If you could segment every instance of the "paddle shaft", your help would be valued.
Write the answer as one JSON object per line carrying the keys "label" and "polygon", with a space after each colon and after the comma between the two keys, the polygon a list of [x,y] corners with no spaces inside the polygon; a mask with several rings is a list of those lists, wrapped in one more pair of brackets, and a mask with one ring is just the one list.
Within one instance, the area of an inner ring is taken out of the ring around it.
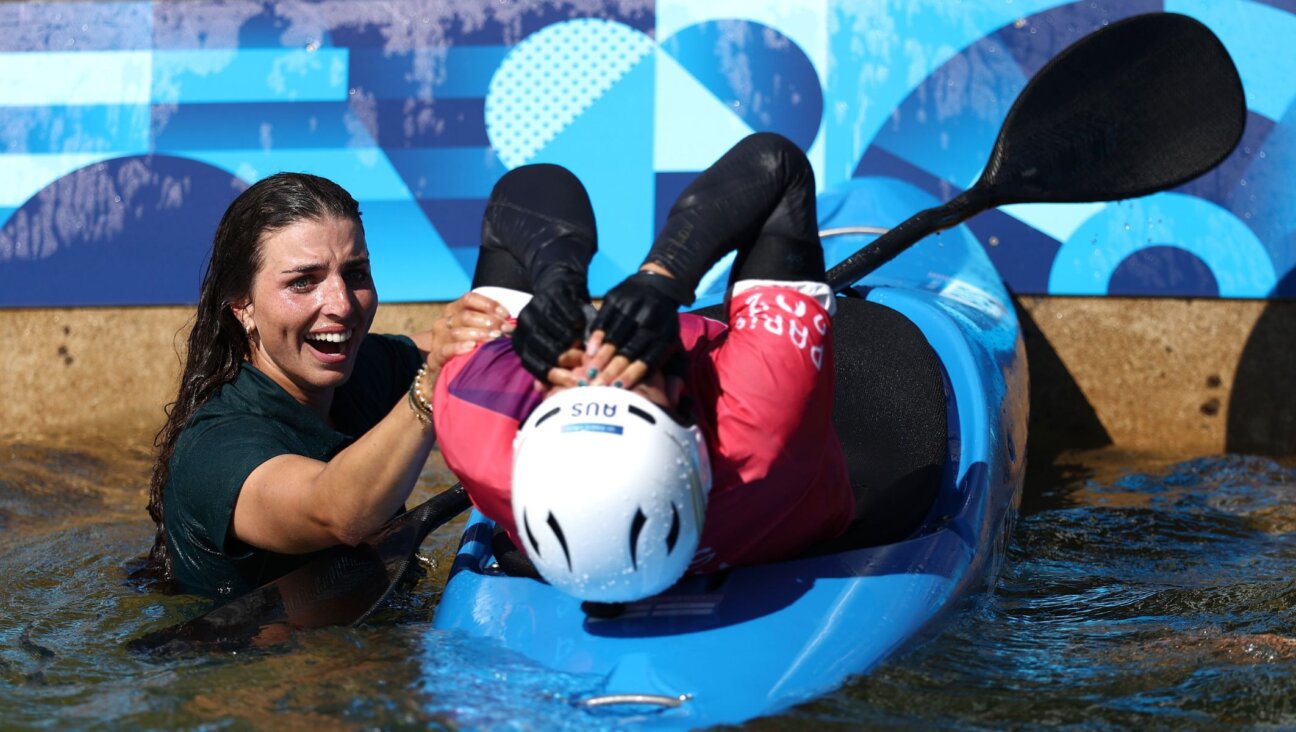
{"label": "paddle shaft", "polygon": [[977,185],[942,205],[921,211],[890,230],[828,271],[826,277],[827,283],[838,294],[856,282],[865,275],[889,261],[923,238],[934,232],[950,228],[993,205],[992,199],[982,186]]}
{"label": "paddle shaft", "polygon": [[275,644],[289,638],[295,629],[355,624],[369,617],[401,580],[427,534],[467,509],[471,504],[462,486],[457,485],[387,523],[356,548],[339,544],[326,550],[302,566],[200,616],[151,633],[127,643],[130,651],[158,654],[241,649]]}

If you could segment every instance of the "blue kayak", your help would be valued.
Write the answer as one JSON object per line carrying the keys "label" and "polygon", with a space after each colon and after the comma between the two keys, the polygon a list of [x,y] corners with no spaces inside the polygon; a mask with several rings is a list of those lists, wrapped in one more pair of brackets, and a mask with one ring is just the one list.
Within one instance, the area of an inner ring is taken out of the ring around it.
{"label": "blue kayak", "polygon": [[[435,627],[483,638],[555,671],[594,677],[597,689],[573,701],[572,715],[588,715],[592,726],[611,721],[665,729],[685,729],[740,722],[779,711],[835,689],[853,675],[865,673],[937,632],[963,602],[984,592],[1000,564],[1020,496],[1023,477],[1028,404],[1026,362],[1017,319],[1005,287],[978,241],[960,226],[924,240],[857,283],[867,300],[899,312],[922,332],[943,367],[949,445],[937,496],[928,516],[907,540],[729,571],[722,576],[690,576],[662,595],[628,605],[614,618],[587,616],[579,602],[534,579],[504,575],[492,554],[493,523],[476,512],[471,517],[434,620]],[[839,261],[868,243],[878,231],[938,202],[920,190],[891,179],[860,178],[818,199],[827,262]],[[715,302],[726,277],[721,276],[710,294]]]}

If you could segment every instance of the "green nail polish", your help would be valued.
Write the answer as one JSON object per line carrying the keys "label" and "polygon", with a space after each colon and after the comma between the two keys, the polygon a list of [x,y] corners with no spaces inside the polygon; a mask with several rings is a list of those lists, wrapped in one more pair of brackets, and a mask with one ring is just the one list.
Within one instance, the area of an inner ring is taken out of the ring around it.
{"label": "green nail polish", "polygon": [[624,387],[624,384],[622,380],[619,379],[614,382],[612,386],[619,389]]}
{"label": "green nail polish", "polygon": [[577,381],[578,386],[586,386],[590,385],[588,381],[584,379],[581,379]]}
{"label": "green nail polish", "polygon": [[587,377],[592,379],[598,375],[598,368],[592,367],[587,370]]}

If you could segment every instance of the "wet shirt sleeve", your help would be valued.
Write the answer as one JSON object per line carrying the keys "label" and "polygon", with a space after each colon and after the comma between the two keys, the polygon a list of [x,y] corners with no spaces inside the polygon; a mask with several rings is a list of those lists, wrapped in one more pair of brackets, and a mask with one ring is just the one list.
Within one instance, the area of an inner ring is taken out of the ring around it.
{"label": "wet shirt sleeve", "polygon": [[273,422],[254,415],[224,415],[196,422],[186,429],[171,461],[170,486],[183,486],[167,505],[176,511],[167,517],[168,529],[172,533],[173,560],[183,582],[198,589],[210,589],[208,585],[224,580],[222,568],[252,556],[255,551],[228,535],[234,508],[241,490],[251,472],[268,460],[279,455],[301,452],[301,448]]}

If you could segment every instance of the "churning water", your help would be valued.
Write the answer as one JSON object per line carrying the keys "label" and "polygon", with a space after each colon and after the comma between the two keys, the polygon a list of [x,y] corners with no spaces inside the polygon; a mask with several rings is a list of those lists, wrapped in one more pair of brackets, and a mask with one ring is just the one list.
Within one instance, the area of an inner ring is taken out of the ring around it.
{"label": "churning water", "polygon": [[[1159,727],[1296,726],[1296,581],[1296,468],[1266,459],[1228,456],[1169,462],[1107,452],[1086,454],[1032,475],[1003,572],[993,592],[962,613],[936,638],[828,697],[747,726],[752,729],[856,728]],[[10,444],[0,448],[0,715],[4,727],[219,729],[257,727],[316,730],[365,728],[546,729],[577,726],[581,719],[567,701],[592,687],[591,679],[554,675],[481,643],[427,629],[457,536],[453,526],[438,531],[424,546],[432,570],[418,588],[366,627],[311,631],[274,650],[174,659],[141,659],[122,650],[124,641],[205,610],[205,601],[147,593],[126,583],[124,565],[146,547],[152,531],[143,511],[149,454],[105,444],[92,446]],[[438,468],[428,468],[415,499],[445,487],[448,476]]]}

